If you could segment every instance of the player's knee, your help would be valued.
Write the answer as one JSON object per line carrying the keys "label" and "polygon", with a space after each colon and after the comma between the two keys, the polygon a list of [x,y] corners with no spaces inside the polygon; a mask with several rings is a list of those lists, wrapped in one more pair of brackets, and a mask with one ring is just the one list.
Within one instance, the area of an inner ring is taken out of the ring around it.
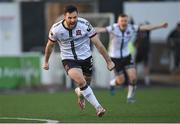
{"label": "player's knee", "polygon": [[120,77],[116,78],[116,85],[122,85],[123,81],[124,83],[124,79],[125,78]]}
{"label": "player's knee", "polygon": [[86,83],[85,79],[80,78],[75,81],[78,83],[79,87],[84,87],[82,86],[86,85]]}
{"label": "player's knee", "polygon": [[135,75],[134,75],[130,77],[129,82],[131,85],[136,85],[137,79]]}

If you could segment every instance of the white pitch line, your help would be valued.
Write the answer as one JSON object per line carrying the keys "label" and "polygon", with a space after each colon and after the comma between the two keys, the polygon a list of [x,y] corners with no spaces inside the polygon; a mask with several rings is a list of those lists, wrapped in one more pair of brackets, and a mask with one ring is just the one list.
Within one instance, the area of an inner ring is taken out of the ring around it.
{"label": "white pitch line", "polygon": [[7,119],[14,120],[21,120],[30,121],[34,121],[47,122],[49,124],[56,124],[60,122],[57,120],[44,119],[30,118],[24,118],[16,117],[18,118],[14,117],[0,117],[0,119],[9,120]]}

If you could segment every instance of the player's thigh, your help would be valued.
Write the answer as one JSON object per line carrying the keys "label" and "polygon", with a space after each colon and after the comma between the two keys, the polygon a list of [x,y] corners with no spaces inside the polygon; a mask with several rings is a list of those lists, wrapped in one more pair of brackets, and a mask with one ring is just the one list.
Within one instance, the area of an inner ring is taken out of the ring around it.
{"label": "player's thigh", "polygon": [[124,65],[122,63],[122,59],[112,58],[111,58],[114,63],[115,63],[115,67],[114,72],[116,76],[115,78],[116,80],[116,84],[119,85],[123,84],[124,80],[125,82],[125,77],[123,71],[124,69]]}
{"label": "player's thigh", "polygon": [[83,73],[84,76],[87,83],[90,84],[91,80],[92,73],[93,69],[93,60],[91,55],[90,57],[86,59],[81,62],[81,66]]}
{"label": "player's thigh", "polygon": [[73,79],[79,86],[81,86],[85,85],[85,81],[86,82],[81,69],[79,68],[72,68],[68,70],[68,74],[72,80]]}
{"label": "player's thigh", "polygon": [[122,73],[117,75],[116,76],[116,84],[119,85],[123,84],[123,83],[125,80],[124,74]]}
{"label": "player's thigh", "polygon": [[129,81],[132,82],[136,81],[137,77],[136,70],[133,66],[133,68],[130,68],[126,69],[126,71]]}

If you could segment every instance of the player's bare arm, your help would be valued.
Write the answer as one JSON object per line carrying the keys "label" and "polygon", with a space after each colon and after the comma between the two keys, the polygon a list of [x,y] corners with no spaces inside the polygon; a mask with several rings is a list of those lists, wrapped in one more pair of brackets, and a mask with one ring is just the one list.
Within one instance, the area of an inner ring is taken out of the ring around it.
{"label": "player's bare arm", "polygon": [[106,28],[104,27],[95,27],[96,32],[99,33],[103,33],[107,32]]}
{"label": "player's bare arm", "polygon": [[45,58],[43,67],[46,71],[47,70],[49,69],[49,65],[48,62],[51,54],[54,46],[55,44],[55,43],[49,40],[48,40],[45,50]]}
{"label": "player's bare arm", "polygon": [[166,22],[158,24],[153,24],[143,25],[139,27],[140,31],[153,30],[163,28],[167,28],[168,27],[168,23]]}
{"label": "player's bare arm", "polygon": [[107,64],[107,67],[110,71],[114,69],[115,65],[109,56],[105,48],[97,36],[95,36],[91,38],[91,40],[101,54],[104,58]]}

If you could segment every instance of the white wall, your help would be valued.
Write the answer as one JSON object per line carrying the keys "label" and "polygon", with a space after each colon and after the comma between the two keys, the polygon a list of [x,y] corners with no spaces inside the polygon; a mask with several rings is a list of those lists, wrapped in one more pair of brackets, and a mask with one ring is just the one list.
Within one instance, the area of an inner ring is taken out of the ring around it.
{"label": "white wall", "polygon": [[165,40],[167,37],[170,31],[176,26],[177,22],[180,22],[180,2],[125,2],[124,5],[124,12],[128,14],[129,15],[133,16],[135,23],[139,24],[145,21],[150,21],[148,22],[153,23],[167,22],[169,23],[169,27],[166,29],[153,31],[151,34],[152,41],[153,40]]}
{"label": "white wall", "polygon": [[0,55],[17,55],[21,53],[21,30],[20,13],[20,7],[19,3],[0,3]]}
{"label": "white wall", "polygon": [[[60,55],[59,53],[52,52],[52,55],[50,56],[49,65],[49,70],[44,70],[42,67],[41,70],[42,73],[41,78],[42,84],[46,85],[55,84],[61,84],[61,86],[64,82],[64,80],[65,76],[64,78],[65,73],[64,68],[63,68],[61,60]],[[45,64],[44,63],[44,56],[42,56],[41,61],[41,65]]]}
{"label": "white wall", "polygon": [[96,48],[94,48],[93,55],[94,64],[95,72],[94,71],[95,75],[95,86],[103,88],[108,88],[109,86],[110,79],[113,78],[113,72],[111,72],[107,69],[107,65],[104,59],[100,53],[98,52]]}

